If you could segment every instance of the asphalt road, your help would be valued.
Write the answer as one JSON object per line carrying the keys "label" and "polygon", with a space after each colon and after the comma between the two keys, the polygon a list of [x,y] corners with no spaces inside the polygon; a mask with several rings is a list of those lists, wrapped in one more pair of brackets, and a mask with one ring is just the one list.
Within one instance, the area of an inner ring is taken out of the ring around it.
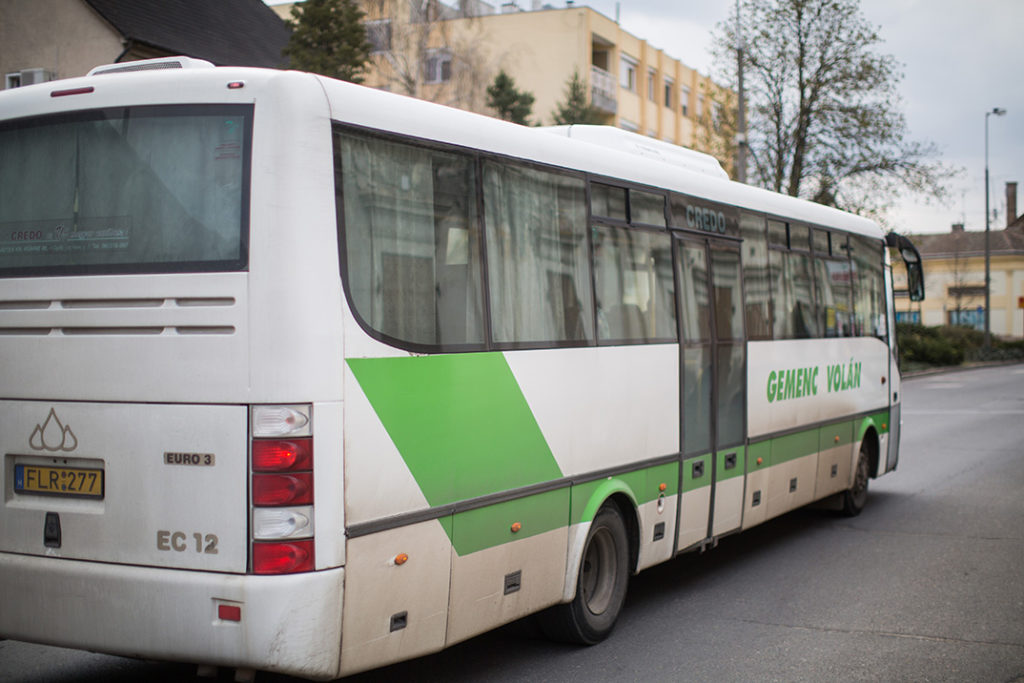
{"label": "asphalt road", "polygon": [[[435,655],[347,679],[353,681],[937,681],[1024,682],[1024,364],[914,378],[904,383],[904,422],[899,470],[873,482],[865,513],[851,520],[814,510],[798,511],[721,542],[719,547],[702,555],[684,556],[633,578],[625,609],[611,638],[595,647],[579,648],[546,642],[527,619]],[[6,641],[0,643],[0,681],[79,683],[98,681],[192,681],[193,667],[145,662]],[[260,674],[259,681],[281,683],[294,679]]]}

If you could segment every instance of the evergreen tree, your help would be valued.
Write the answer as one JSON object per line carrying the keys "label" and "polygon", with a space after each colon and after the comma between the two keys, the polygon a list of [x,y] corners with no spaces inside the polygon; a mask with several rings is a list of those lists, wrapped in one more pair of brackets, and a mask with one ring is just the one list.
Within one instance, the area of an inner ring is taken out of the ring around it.
{"label": "evergreen tree", "polygon": [[307,0],[293,6],[291,10],[292,20],[285,23],[293,30],[289,42],[283,51],[291,67],[297,69],[357,83],[362,83],[371,49],[363,22],[365,14],[353,0]]}
{"label": "evergreen tree", "polygon": [[495,110],[501,119],[528,126],[528,117],[532,112],[532,106],[534,102],[534,95],[525,91],[521,91],[516,88],[514,79],[501,70],[495,78],[493,84],[487,87],[487,106]]}
{"label": "evergreen tree", "polygon": [[574,70],[573,74],[566,84],[566,97],[563,103],[558,105],[552,115],[556,125],[579,124],[600,124],[603,118],[599,110],[588,102],[586,86],[579,74],[578,70]]}

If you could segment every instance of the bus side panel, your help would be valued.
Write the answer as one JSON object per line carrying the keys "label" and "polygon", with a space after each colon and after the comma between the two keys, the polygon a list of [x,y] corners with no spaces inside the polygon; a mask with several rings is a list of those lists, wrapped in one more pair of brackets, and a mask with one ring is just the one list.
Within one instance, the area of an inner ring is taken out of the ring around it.
{"label": "bus side panel", "polygon": [[342,674],[346,675],[437,651],[444,647],[448,618],[449,586],[451,563],[451,544],[441,520],[431,520],[348,540],[341,663]]}
{"label": "bus side panel", "polygon": [[[450,645],[559,602],[563,593],[568,540],[569,488],[559,490],[455,515],[453,526],[452,576],[449,620],[446,644]],[[532,531],[532,535],[514,541],[510,537],[525,536]],[[477,550],[480,545],[491,546]]]}
{"label": "bus side panel", "polygon": [[646,345],[509,352],[505,355],[555,459],[564,475],[574,476],[677,453],[679,449],[679,352],[676,344]]}
{"label": "bus side panel", "polygon": [[881,339],[859,338],[796,340],[748,343],[748,386],[747,399],[748,433],[751,438],[792,430],[879,409],[889,405],[889,376],[888,347]]}
{"label": "bus side panel", "polygon": [[819,458],[814,497],[820,499],[832,494],[848,489],[851,484],[851,473],[853,466],[853,423],[848,421],[822,427],[819,433]]}
{"label": "bus side panel", "polygon": [[345,353],[343,346],[343,296],[339,269],[333,159],[329,106],[315,76],[281,72],[272,95],[259,99],[254,119],[248,298],[249,304],[250,402],[297,403],[338,400],[341,391]]}
{"label": "bus side panel", "polygon": [[746,487],[743,516],[743,526],[744,530],[766,521],[767,517],[767,507],[766,502],[771,463],[771,440],[767,440],[751,444],[747,450],[747,464]]}
{"label": "bus side panel", "polygon": [[425,509],[430,506],[419,485],[355,377],[350,366],[345,371],[346,400],[344,405],[345,423],[344,433],[345,503],[345,519],[349,526],[399,514]]}

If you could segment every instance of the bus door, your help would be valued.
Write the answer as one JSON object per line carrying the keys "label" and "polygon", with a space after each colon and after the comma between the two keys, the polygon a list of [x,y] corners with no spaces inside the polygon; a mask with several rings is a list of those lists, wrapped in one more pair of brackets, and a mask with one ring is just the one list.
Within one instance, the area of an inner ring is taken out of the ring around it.
{"label": "bus door", "polygon": [[683,462],[682,471],[678,549],[683,550],[702,543],[708,538],[739,527],[741,521],[744,479],[745,346],[743,340],[743,315],[738,244],[731,241],[677,237],[676,243],[680,304],[682,443]]}
{"label": "bus door", "polygon": [[716,537],[741,527],[745,477],[745,401],[746,379],[744,330],[744,311],[742,293],[739,242],[721,240],[712,242],[710,251],[713,312],[713,337],[715,376],[715,416],[712,506],[712,518],[708,536]]}

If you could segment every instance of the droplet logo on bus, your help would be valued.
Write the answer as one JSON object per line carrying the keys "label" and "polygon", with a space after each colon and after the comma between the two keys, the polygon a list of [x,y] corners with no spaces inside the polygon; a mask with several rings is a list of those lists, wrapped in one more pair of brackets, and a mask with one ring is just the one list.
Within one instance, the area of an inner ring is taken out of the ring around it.
{"label": "droplet logo on bus", "polygon": [[[769,372],[766,388],[766,395],[769,403],[818,395],[819,391],[818,381],[822,374],[819,366],[810,366]],[[848,363],[838,363],[826,365],[824,374],[826,393],[837,393],[860,388],[862,363],[851,358]]]}
{"label": "droplet logo on bus", "polygon": [[29,439],[29,445],[34,450],[43,450],[51,452],[61,451],[66,452],[74,451],[78,445],[77,438],[69,426],[65,426],[56,415],[55,410],[51,408],[45,422],[36,425]]}

